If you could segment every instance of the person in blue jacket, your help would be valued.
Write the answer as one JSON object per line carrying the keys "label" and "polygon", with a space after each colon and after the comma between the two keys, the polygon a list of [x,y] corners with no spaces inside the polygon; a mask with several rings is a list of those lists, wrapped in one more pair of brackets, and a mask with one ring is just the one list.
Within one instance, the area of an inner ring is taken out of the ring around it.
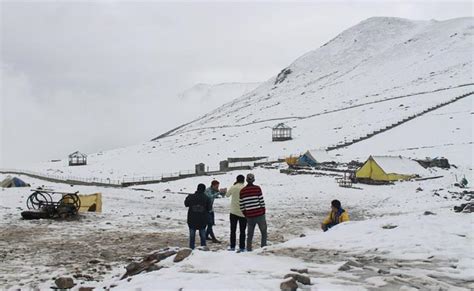
{"label": "person in blue jacket", "polygon": [[208,222],[206,232],[207,240],[211,240],[214,243],[220,243],[220,242],[216,237],[213,230],[213,225],[215,225],[215,217],[213,207],[214,199],[217,198],[222,195],[219,191],[219,185],[220,185],[219,181],[215,180],[213,180],[210,187],[206,189],[205,193],[209,199],[210,200],[211,208],[208,214]]}

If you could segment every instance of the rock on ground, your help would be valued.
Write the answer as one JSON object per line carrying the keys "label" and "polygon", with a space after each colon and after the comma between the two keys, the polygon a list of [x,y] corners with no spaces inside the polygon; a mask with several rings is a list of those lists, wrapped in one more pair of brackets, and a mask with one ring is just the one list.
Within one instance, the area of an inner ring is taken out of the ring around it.
{"label": "rock on ground", "polygon": [[175,263],[183,261],[186,258],[192,253],[192,250],[189,248],[181,248],[177,253],[174,259],[174,261]]}
{"label": "rock on ground", "polygon": [[69,289],[73,287],[74,287],[74,283],[73,278],[69,277],[61,277],[55,280],[55,282],[56,286],[60,289]]}
{"label": "rock on ground", "polygon": [[290,271],[298,273],[306,273],[306,274],[308,273],[308,269],[307,268],[301,269],[294,268],[290,269]]}
{"label": "rock on ground", "polygon": [[311,285],[311,281],[309,277],[301,274],[295,273],[291,273],[284,276],[285,280],[287,278],[292,278],[298,282],[299,282],[305,285]]}
{"label": "rock on ground", "polygon": [[293,278],[288,278],[287,280],[283,281],[280,285],[280,290],[285,291],[296,291],[298,287],[298,286],[295,279]]}

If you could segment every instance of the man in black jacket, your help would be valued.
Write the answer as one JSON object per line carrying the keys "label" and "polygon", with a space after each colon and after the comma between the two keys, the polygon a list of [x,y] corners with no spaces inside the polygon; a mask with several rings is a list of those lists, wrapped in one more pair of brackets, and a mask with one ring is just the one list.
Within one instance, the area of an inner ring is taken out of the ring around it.
{"label": "man in black jacket", "polygon": [[206,188],[204,184],[199,184],[195,193],[187,196],[184,203],[188,210],[187,221],[189,229],[190,234],[189,241],[189,247],[194,250],[195,246],[195,239],[196,231],[199,230],[199,234],[200,238],[201,246],[206,246],[206,228],[208,221],[208,214],[211,209],[211,202],[205,193]]}

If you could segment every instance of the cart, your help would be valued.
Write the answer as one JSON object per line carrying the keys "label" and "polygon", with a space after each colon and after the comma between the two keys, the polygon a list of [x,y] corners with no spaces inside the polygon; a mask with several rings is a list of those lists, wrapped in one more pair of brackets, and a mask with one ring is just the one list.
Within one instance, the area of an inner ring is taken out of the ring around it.
{"label": "cart", "polygon": [[77,192],[72,193],[64,192],[58,192],[53,190],[37,188],[39,189],[31,190],[33,192],[28,198],[26,203],[28,210],[21,213],[22,217],[25,219],[41,219],[68,218],[76,216],[80,208],[81,203]]}

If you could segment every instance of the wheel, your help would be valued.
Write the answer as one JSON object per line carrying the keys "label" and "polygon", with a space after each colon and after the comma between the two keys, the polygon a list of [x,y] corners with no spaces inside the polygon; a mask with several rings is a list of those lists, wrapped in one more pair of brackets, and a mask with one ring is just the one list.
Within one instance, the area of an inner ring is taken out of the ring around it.
{"label": "wheel", "polygon": [[52,200],[51,196],[47,193],[41,192],[35,192],[31,194],[27,200],[27,208],[29,209],[38,210],[44,207],[52,204]]}
{"label": "wheel", "polygon": [[59,200],[58,205],[57,211],[60,217],[68,216],[72,216],[77,214],[80,208],[80,200],[77,194],[66,194]]}

